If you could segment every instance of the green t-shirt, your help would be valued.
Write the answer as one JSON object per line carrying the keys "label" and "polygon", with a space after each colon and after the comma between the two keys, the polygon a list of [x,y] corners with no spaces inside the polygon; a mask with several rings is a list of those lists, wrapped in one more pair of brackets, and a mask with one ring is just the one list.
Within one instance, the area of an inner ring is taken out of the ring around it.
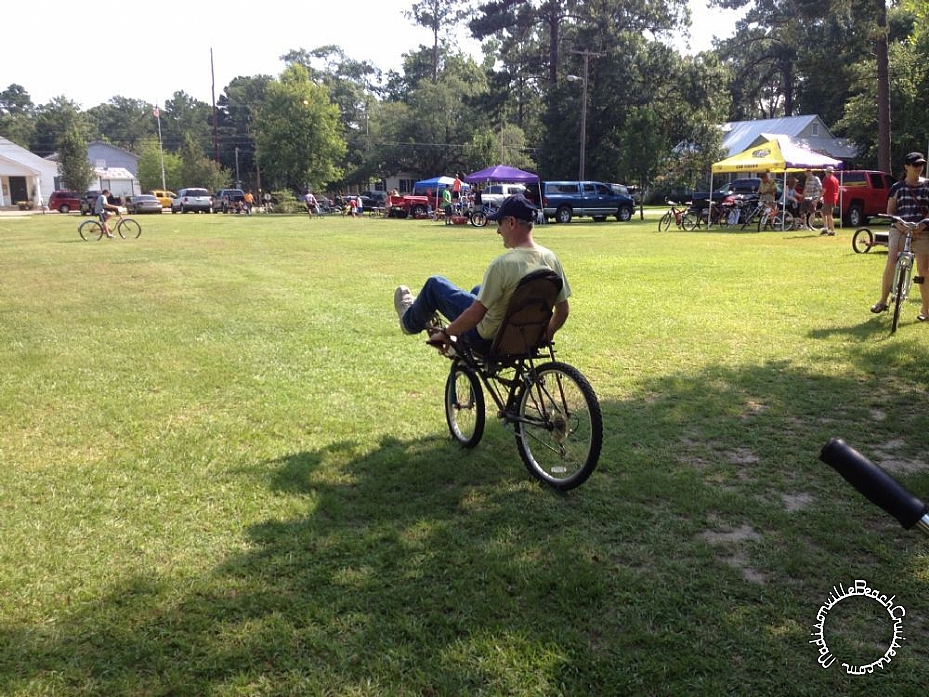
{"label": "green t-shirt", "polygon": [[442,193],[442,197],[443,205],[450,205],[452,200],[451,191],[447,188],[445,188]]}
{"label": "green t-shirt", "polygon": [[507,251],[492,261],[485,273],[477,299],[488,310],[477,326],[478,333],[485,339],[493,339],[503,319],[510,299],[520,280],[529,273],[545,268],[551,269],[563,279],[563,287],[557,299],[558,303],[570,297],[571,290],[558,258],[553,252],[544,247],[537,245],[531,248],[515,248]]}

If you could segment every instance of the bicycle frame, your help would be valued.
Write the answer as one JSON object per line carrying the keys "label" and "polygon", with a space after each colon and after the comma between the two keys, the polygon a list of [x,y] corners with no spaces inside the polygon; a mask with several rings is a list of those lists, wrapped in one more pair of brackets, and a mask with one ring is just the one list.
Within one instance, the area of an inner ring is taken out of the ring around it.
{"label": "bicycle frame", "polygon": [[895,333],[899,321],[901,308],[908,296],[912,281],[912,274],[915,263],[915,254],[912,250],[912,234],[918,223],[908,222],[897,216],[889,215],[882,215],[877,217],[888,219],[895,223],[902,223],[906,229],[903,242],[903,249],[899,252],[895,261],[894,272],[890,292],[890,303],[893,307],[893,314],[891,328],[891,334]]}
{"label": "bicycle frame", "polygon": [[[901,294],[901,300],[906,300],[911,285],[912,275],[912,271],[915,261],[915,255],[912,250],[912,231],[908,230],[905,235],[903,248],[898,254],[895,266],[894,280],[891,291],[891,297],[892,301],[896,299],[898,292]],[[900,284],[901,279],[904,281]]]}
{"label": "bicycle frame", "polygon": [[[515,403],[522,387],[528,388],[535,383],[533,377],[536,359],[546,359],[555,360],[553,344],[547,345],[548,355],[538,352],[525,358],[520,358],[511,362],[487,361],[478,357],[464,342],[457,342],[455,346],[457,357],[452,358],[462,362],[477,375],[494,402],[498,410],[497,416],[507,423],[544,423],[547,417],[542,403],[543,412],[540,419],[528,419],[519,416]],[[507,376],[503,373],[508,370],[513,370],[512,376]]]}

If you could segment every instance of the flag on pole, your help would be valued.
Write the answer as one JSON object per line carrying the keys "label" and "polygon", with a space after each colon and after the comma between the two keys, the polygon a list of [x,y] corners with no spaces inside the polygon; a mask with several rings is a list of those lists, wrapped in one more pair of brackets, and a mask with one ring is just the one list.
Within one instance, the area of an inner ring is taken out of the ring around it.
{"label": "flag on pole", "polygon": [[153,115],[157,120],[160,116],[160,111],[158,106],[155,106],[153,110]]}

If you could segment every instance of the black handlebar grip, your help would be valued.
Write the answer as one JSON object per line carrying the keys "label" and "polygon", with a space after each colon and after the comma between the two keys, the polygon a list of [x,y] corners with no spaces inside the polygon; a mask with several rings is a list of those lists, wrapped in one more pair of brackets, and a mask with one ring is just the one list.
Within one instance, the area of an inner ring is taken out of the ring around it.
{"label": "black handlebar grip", "polygon": [[906,530],[912,528],[927,513],[927,506],[887,473],[841,439],[833,438],[822,448],[820,459],[833,468],[856,489],[873,503],[895,517]]}

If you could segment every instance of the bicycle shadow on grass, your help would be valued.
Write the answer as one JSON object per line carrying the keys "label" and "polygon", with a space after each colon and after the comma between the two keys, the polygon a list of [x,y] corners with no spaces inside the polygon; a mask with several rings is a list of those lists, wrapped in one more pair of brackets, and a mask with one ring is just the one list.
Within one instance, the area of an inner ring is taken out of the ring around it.
{"label": "bicycle shadow on grass", "polygon": [[[0,689],[52,683],[61,691],[134,694],[270,693],[277,694],[642,694],[642,685],[662,686],[649,694],[684,694],[699,682],[705,693],[823,694],[825,689],[848,693],[840,671],[821,671],[807,636],[828,585],[845,579],[832,563],[845,552],[821,528],[826,520],[849,518],[834,474],[815,461],[819,445],[867,413],[858,376],[822,376],[781,361],[759,365],[717,366],[645,380],[626,396],[602,401],[607,436],[600,467],[587,484],[567,495],[557,495],[528,478],[510,433],[493,423],[475,451],[463,451],[438,433],[412,439],[383,435],[376,442],[340,441],[234,470],[249,487],[290,501],[291,512],[242,529],[242,546],[220,564],[183,583],[142,574],[118,580],[98,602],[71,609],[46,627],[3,627]],[[816,418],[837,404],[849,405],[828,422]],[[810,495],[806,510],[786,505]],[[770,670],[771,655],[791,671]],[[909,677],[928,678],[924,668],[910,668]],[[869,546],[856,538],[855,554]],[[742,667],[733,671],[733,651]]]}

